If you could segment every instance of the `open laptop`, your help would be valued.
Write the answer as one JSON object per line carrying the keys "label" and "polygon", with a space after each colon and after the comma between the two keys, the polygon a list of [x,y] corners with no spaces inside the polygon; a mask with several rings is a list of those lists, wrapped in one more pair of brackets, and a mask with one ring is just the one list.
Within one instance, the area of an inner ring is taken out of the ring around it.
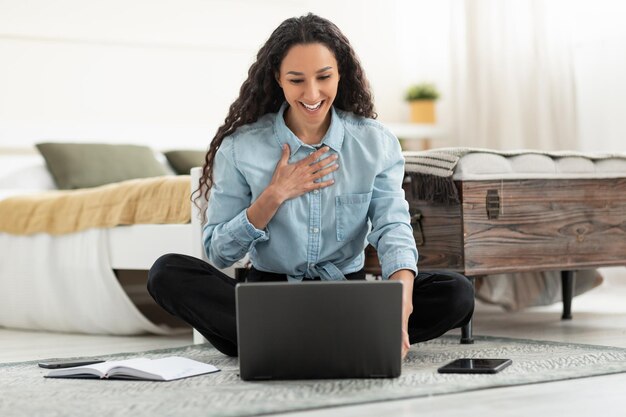
{"label": "open laptop", "polygon": [[289,379],[364,378],[397,377],[401,372],[401,328],[402,284],[396,281],[355,281],[323,282],[316,281],[299,283],[278,282],[237,284],[236,291],[237,323],[240,376],[244,380]]}

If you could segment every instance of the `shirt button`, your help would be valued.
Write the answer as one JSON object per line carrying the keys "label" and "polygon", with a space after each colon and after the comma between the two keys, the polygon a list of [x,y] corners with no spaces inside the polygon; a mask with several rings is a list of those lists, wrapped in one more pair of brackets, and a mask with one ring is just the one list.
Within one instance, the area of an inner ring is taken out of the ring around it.
{"label": "shirt button", "polygon": [[315,267],[315,264],[311,263],[309,263],[308,267],[311,269]]}
{"label": "shirt button", "polygon": [[313,190],[313,194],[319,194],[319,190],[318,189],[314,189],[316,190]]}
{"label": "shirt button", "polygon": [[310,230],[314,233],[318,233],[319,231],[319,229],[317,228],[313,228]]}

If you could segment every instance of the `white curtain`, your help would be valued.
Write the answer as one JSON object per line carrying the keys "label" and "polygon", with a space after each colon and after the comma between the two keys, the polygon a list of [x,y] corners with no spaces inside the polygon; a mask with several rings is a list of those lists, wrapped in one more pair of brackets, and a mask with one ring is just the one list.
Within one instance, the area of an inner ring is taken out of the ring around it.
{"label": "white curtain", "polygon": [[453,146],[468,146],[501,149],[532,148],[546,150],[579,149],[573,58],[573,47],[567,1],[559,0],[451,0],[451,59],[448,127]]}

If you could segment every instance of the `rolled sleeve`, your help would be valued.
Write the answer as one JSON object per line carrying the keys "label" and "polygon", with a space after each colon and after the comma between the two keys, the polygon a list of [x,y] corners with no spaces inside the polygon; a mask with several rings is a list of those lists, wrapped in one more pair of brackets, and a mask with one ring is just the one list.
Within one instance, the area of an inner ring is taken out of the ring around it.
{"label": "rolled sleeve", "polygon": [[389,253],[381,260],[382,268],[382,278],[385,280],[389,279],[391,275],[398,271],[403,269],[410,270],[416,275],[418,274],[417,263],[415,257],[414,252],[409,250],[410,251],[398,251],[393,253]]}
{"label": "rolled sleeve", "polygon": [[269,239],[269,232],[266,230],[262,230],[258,229],[251,224],[247,216],[247,209],[240,212],[237,216],[227,223],[227,230],[231,237],[242,246],[250,249],[256,242],[265,241]]}

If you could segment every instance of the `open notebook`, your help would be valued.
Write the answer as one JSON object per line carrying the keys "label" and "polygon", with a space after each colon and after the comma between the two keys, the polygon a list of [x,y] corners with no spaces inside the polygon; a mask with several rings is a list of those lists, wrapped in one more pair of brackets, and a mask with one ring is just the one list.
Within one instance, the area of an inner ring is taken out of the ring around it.
{"label": "open notebook", "polygon": [[85,378],[118,379],[168,381],[220,371],[215,366],[185,358],[173,356],[159,359],[138,358],[116,361],[108,361],[95,364],[52,370],[44,377],[49,378]]}

